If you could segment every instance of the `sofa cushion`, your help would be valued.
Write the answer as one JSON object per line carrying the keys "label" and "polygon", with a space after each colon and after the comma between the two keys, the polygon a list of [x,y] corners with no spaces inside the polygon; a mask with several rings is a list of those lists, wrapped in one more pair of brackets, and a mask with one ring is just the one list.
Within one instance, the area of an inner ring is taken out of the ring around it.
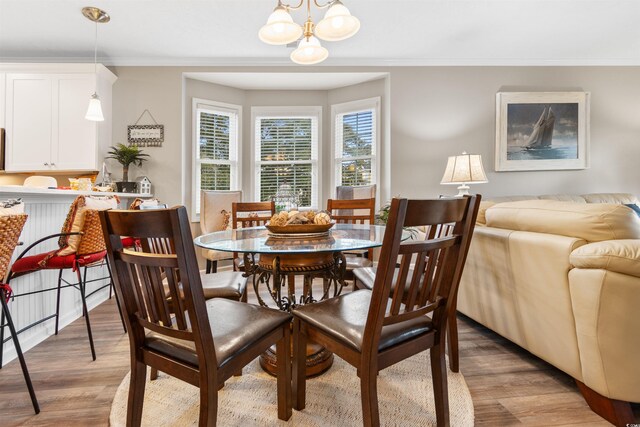
{"label": "sofa cushion", "polygon": [[570,254],[570,261],[573,266],[579,268],[603,269],[633,276],[640,277],[640,240],[634,239],[629,239],[625,240],[612,240],[593,243],[579,247]]}
{"label": "sofa cushion", "polygon": [[486,226],[506,229],[553,234],[579,238],[591,242],[620,239],[640,239],[640,218],[630,209],[623,205],[605,204],[585,204],[547,200],[530,200],[526,201],[499,203],[486,210]]}
{"label": "sofa cushion", "polygon": [[589,203],[599,203],[622,204],[628,204],[632,203],[636,204],[640,202],[636,195],[628,193],[595,193],[591,194],[586,194],[581,196]]}

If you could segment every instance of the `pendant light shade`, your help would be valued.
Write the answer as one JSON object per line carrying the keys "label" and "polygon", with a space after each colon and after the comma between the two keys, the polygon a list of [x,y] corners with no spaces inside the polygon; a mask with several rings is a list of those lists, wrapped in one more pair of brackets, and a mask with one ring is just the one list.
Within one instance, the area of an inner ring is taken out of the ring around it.
{"label": "pendant light shade", "polygon": [[352,16],[348,9],[342,4],[340,0],[336,0],[329,8],[326,13],[324,18],[319,22],[315,28],[315,35],[323,40],[330,41],[338,41],[346,39],[356,34],[360,28],[360,22],[356,17]]}
{"label": "pendant light shade", "polygon": [[268,44],[277,45],[284,45],[295,41],[299,39],[303,32],[301,26],[293,22],[293,20],[291,16],[284,6],[279,5],[274,10],[269,17],[266,25],[263,26],[259,31],[259,36],[260,40]]}
{"label": "pendant light shade", "polygon": [[104,121],[104,118],[101,106],[101,102],[96,92],[91,96],[87,112],[85,116],[86,119],[92,121]]}
{"label": "pendant light shade", "polygon": [[303,65],[310,65],[319,63],[325,60],[328,56],[328,50],[321,46],[320,42],[314,35],[300,40],[297,49],[292,52],[289,58],[295,63]]}

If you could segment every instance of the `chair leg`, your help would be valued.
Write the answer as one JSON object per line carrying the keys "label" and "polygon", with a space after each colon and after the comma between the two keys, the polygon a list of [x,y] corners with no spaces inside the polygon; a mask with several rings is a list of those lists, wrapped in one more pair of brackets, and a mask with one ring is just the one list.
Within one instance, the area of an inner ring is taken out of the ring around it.
{"label": "chair leg", "polygon": [[276,357],[278,362],[277,383],[277,396],[278,418],[285,421],[289,420],[292,414],[291,377],[291,355],[290,326],[288,322],[283,327],[284,334],[282,339],[276,343]]}
{"label": "chair leg", "polygon": [[[81,297],[83,309],[83,312],[85,319],[89,341],[91,350],[92,358],[95,362],[96,356],[89,317],[89,313],[86,302],[85,288],[85,284],[82,279],[80,269],[77,269],[77,276],[79,284],[79,288],[81,293]],[[86,276],[86,266],[85,268],[85,278]]]}
{"label": "chair leg", "polygon": [[302,410],[305,408],[306,392],[306,336],[303,332],[301,326],[301,322],[298,318],[294,318],[293,323],[293,370],[292,374],[293,398],[293,408],[297,410]]}
{"label": "chair leg", "polygon": [[63,270],[61,269],[60,268],[59,273],[57,288],[56,307],[56,312],[55,319],[56,317],[55,326],[55,335],[57,335],[59,330],[59,315],[60,309],[61,287]]}
{"label": "chair leg", "polygon": [[158,377],[158,371],[157,369],[152,367],[150,373],[150,381],[153,381],[157,379]]}
{"label": "chair leg", "polygon": [[[5,314],[4,310],[0,310],[0,369],[2,369],[3,363],[4,338],[5,318]],[[0,293],[0,298],[4,298],[5,297],[1,294]]]}
{"label": "chair leg", "polygon": [[211,273],[212,265],[212,261],[208,259],[206,261],[206,274],[210,274]]}
{"label": "chair leg", "polygon": [[449,356],[449,366],[452,372],[459,372],[459,359],[458,336],[457,321],[456,310],[452,310],[450,317],[447,323],[448,342]]}
{"label": "chair leg", "polygon": [[[126,325],[124,319],[123,312],[122,314],[122,309],[117,292],[114,292],[115,296],[116,302],[117,307],[122,324],[124,332],[125,333],[127,333]],[[115,287],[113,279],[112,272],[110,266],[108,262],[106,262],[106,265],[108,272],[110,283],[110,299],[112,290],[116,291],[115,290]]]}
{"label": "chair leg", "polygon": [[450,426],[449,413],[447,375],[444,342],[443,341],[431,348],[430,355],[433,385],[437,425],[439,427]]}
{"label": "chair leg", "polygon": [[376,427],[380,426],[380,422],[378,402],[377,391],[377,370],[374,371],[361,369],[360,372],[361,396],[362,405],[363,425],[366,427]]}
{"label": "chair leg", "polygon": [[19,342],[17,334],[5,298],[4,291],[0,291],[0,301],[1,299],[3,317],[5,317],[11,334],[14,345],[19,361],[28,390],[35,413],[38,414],[40,410],[39,406],[24,357]]}
{"label": "chair leg", "polygon": [[146,378],[146,366],[145,364],[134,359],[135,356],[132,356],[132,367],[131,371],[127,410],[127,417],[126,426],[141,426],[141,421],[143,408],[145,388]]}
{"label": "chair leg", "polygon": [[211,261],[211,272],[213,273],[217,273],[218,262],[216,259],[215,261]]}
{"label": "chair leg", "polygon": [[199,427],[210,426],[216,426],[217,422],[218,396],[218,387],[216,383],[215,376],[209,375],[205,372],[200,372],[200,402]]}

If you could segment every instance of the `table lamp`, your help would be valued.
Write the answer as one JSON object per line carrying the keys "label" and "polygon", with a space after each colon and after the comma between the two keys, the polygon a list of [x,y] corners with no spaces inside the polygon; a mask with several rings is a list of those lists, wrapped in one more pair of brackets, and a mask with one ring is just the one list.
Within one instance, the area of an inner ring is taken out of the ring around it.
{"label": "table lamp", "polygon": [[440,184],[461,184],[458,188],[459,191],[456,197],[461,197],[469,194],[469,186],[466,184],[472,184],[487,183],[488,181],[483,168],[481,155],[463,153],[462,155],[454,156],[450,156],[442,179]]}

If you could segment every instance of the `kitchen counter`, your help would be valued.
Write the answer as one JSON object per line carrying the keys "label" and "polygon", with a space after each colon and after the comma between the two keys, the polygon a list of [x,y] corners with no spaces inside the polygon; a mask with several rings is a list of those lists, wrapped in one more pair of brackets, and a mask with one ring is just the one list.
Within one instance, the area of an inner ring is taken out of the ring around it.
{"label": "kitchen counter", "polygon": [[106,192],[72,190],[50,189],[27,187],[16,185],[5,185],[0,187],[0,197],[10,198],[13,197],[25,197],[41,195],[46,196],[70,196],[75,197],[79,195],[88,195],[103,196],[116,195],[121,198],[134,198],[138,197],[143,198],[148,198],[153,196],[148,194],[134,193]]}

